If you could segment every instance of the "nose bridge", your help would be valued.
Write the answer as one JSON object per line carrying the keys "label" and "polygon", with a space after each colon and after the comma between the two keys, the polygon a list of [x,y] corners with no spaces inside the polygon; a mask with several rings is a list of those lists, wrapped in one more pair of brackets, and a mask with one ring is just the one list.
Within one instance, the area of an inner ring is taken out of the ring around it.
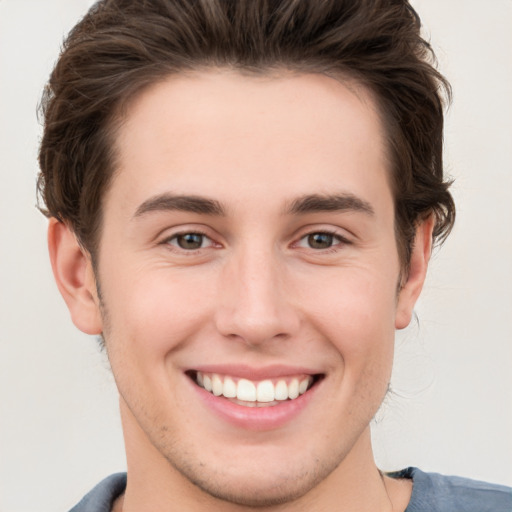
{"label": "nose bridge", "polygon": [[220,284],[220,299],[217,311],[217,327],[222,334],[243,339],[247,344],[255,345],[279,337],[290,336],[298,327],[298,317],[292,306],[289,294],[287,293],[286,276],[278,254],[270,245],[255,248],[254,244],[248,243],[233,253],[226,265]]}

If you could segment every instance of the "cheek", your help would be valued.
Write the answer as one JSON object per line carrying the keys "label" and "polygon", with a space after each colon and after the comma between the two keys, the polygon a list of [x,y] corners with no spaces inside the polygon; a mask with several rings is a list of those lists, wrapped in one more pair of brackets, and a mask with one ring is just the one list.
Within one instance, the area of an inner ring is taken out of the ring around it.
{"label": "cheek", "polygon": [[202,280],[192,275],[184,276],[163,270],[133,272],[129,279],[109,279],[106,284],[105,302],[110,329],[106,332],[107,342],[114,346],[122,343],[124,348],[128,348],[134,359],[147,362],[149,359],[162,362],[166,354],[178,348],[198,330],[206,317],[212,303],[211,294]]}
{"label": "cheek", "polygon": [[[346,373],[355,377],[365,372],[382,376],[386,381],[389,377],[393,355],[395,330],[394,326],[396,305],[396,283],[392,277],[386,278],[385,274],[380,275],[360,272],[351,274],[340,280],[338,285],[329,288],[329,293],[325,293],[310,302],[310,311],[315,311],[311,316],[314,320],[316,329],[330,342],[343,361]],[[331,283],[337,282],[332,278]]]}

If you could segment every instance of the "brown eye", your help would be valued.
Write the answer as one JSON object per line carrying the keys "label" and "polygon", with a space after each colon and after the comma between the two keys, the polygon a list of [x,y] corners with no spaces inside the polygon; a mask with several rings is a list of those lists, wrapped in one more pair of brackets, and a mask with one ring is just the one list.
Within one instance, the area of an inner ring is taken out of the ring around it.
{"label": "brown eye", "polygon": [[335,241],[335,236],[331,234],[327,233],[314,233],[307,235],[307,244],[310,248],[317,249],[327,249],[333,246],[333,244]]}
{"label": "brown eye", "polygon": [[195,250],[203,248],[209,241],[208,237],[200,233],[186,233],[173,236],[169,241],[170,244],[180,248],[184,250]]}

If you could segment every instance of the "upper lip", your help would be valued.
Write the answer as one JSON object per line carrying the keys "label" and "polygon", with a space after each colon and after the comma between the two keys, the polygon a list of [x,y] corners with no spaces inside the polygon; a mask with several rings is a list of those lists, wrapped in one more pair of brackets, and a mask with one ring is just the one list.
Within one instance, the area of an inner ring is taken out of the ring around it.
{"label": "upper lip", "polygon": [[199,371],[203,373],[212,373],[247,379],[254,381],[259,381],[267,379],[272,379],[296,376],[299,375],[315,375],[323,373],[309,367],[285,365],[272,365],[261,367],[253,367],[246,365],[218,364],[206,364],[190,368],[187,372]]}

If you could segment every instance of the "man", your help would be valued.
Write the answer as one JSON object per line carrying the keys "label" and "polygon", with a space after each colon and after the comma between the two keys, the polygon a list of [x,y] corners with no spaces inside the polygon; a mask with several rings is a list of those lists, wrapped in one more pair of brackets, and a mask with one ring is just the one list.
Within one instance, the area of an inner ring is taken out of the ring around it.
{"label": "man", "polygon": [[119,391],[128,467],[127,477],[119,474],[101,483],[74,511],[241,510],[510,510],[512,494],[507,488],[408,470],[391,475],[380,473],[373,459],[368,425],[386,395],[391,371],[395,330],[407,326],[424,281],[432,245],[450,233],[455,209],[442,171],[442,91],[450,87],[428,62],[429,46],[419,37],[419,20],[407,2],[389,1],[139,1],[107,0],[96,5],[71,33],[50,80],[45,101],[45,131],[40,150],[40,189],[50,221],[49,248],[56,281],[77,327],[88,334],[102,335]]}

